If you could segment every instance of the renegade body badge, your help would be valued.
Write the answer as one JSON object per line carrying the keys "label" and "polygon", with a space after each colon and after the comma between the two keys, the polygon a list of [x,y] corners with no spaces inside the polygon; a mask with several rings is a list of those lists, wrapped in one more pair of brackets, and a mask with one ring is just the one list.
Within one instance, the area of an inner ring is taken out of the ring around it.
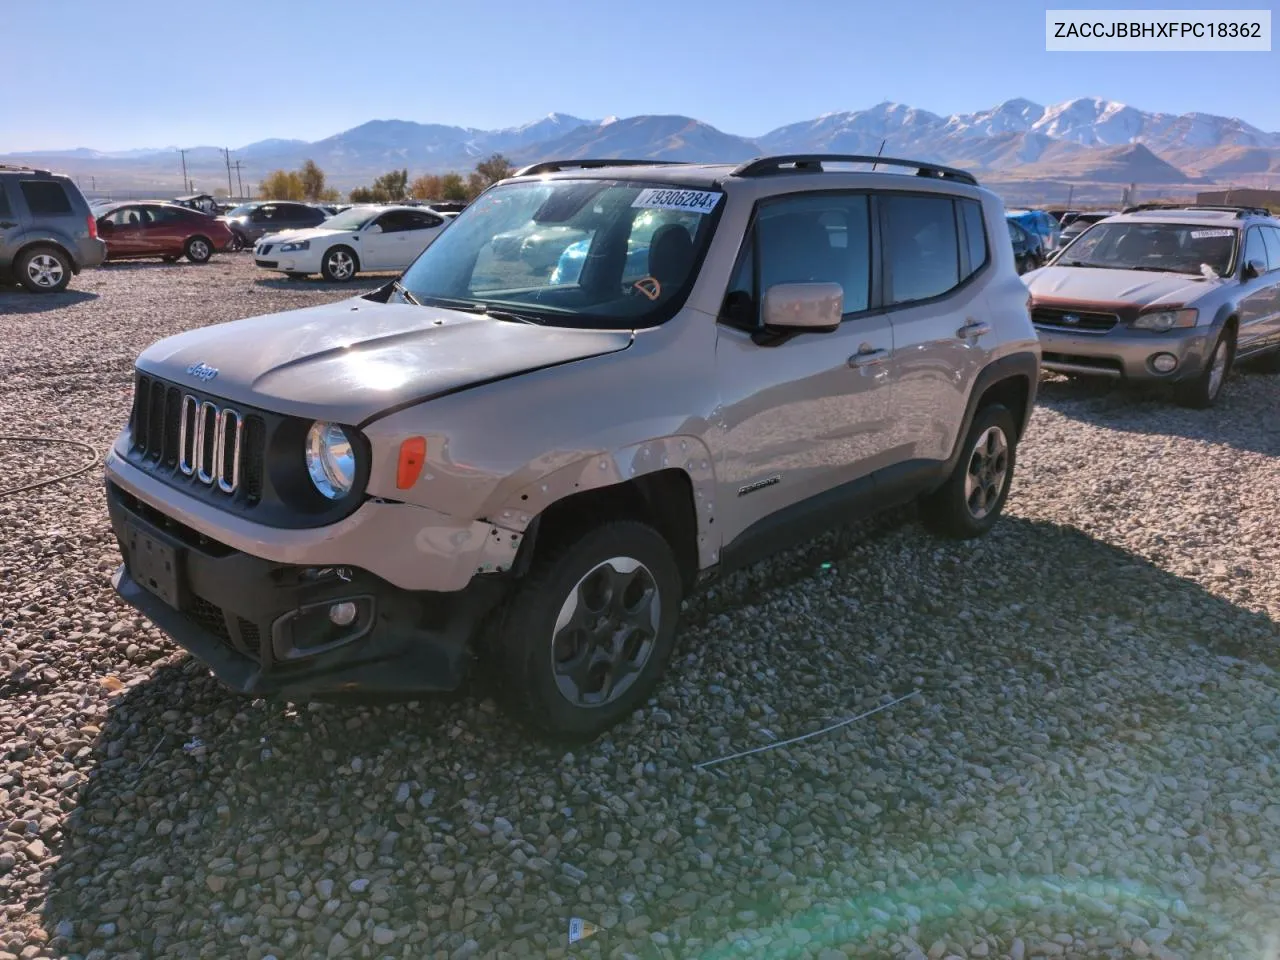
{"label": "renegade body badge", "polygon": [[203,382],[208,382],[214,379],[218,374],[218,369],[210,366],[202,362],[198,362],[191,365],[186,369],[186,373]]}
{"label": "renegade body badge", "polygon": [[737,494],[740,497],[767,487],[780,483],[781,479],[781,475],[774,475],[767,478],[744,485],[738,489]]}

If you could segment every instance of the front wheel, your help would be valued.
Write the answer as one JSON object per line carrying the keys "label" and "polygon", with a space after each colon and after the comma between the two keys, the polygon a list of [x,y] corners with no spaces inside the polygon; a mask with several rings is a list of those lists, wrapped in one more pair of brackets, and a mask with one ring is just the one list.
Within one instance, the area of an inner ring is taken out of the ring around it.
{"label": "front wheel", "polygon": [[19,281],[30,293],[51,293],[63,291],[68,285],[72,272],[72,266],[66,256],[54,247],[35,247],[22,254],[15,265],[15,272]]}
{"label": "front wheel", "polygon": [[228,252],[237,252],[242,250],[248,245],[244,236],[237,231],[232,231],[231,239],[227,246]]}
{"label": "front wheel", "polygon": [[191,263],[206,263],[212,255],[212,246],[209,240],[202,237],[193,237],[187,240],[185,247],[185,255]]}
{"label": "front wheel", "polygon": [[609,522],[557,545],[535,559],[529,573],[518,582],[499,619],[491,650],[502,699],[507,707],[535,729],[555,738],[590,741],[642,705],[659,679],[672,650],[682,596],[682,581],[672,548],[653,528],[636,521]]}
{"label": "front wheel", "polygon": [[345,282],[350,280],[357,274],[358,266],[354,252],[346,247],[335,247],[326,252],[323,259],[321,272],[325,280],[332,282]]}
{"label": "front wheel", "polygon": [[997,520],[1004,506],[1012,480],[1016,457],[1017,429],[1012,413],[1003,405],[992,404],[979,409],[965,439],[962,454],[953,471],[941,488],[921,500],[922,518],[929,529],[941,535],[958,539],[969,539],[986,534]]}
{"label": "front wheel", "polygon": [[1178,384],[1175,389],[1177,402],[1182,406],[1199,409],[1209,408],[1217,401],[1234,361],[1236,341],[1234,328],[1227,327],[1217,340],[1201,373],[1189,380]]}

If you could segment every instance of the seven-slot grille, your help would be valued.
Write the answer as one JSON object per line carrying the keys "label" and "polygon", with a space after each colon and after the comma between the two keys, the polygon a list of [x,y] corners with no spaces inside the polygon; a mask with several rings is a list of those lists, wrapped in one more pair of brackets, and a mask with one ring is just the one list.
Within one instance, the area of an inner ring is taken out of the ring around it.
{"label": "seven-slot grille", "polygon": [[138,376],[131,422],[132,445],[144,464],[171,471],[177,469],[183,475],[224,495],[243,498],[252,504],[261,497],[265,428],[261,419],[147,376]]}
{"label": "seven-slot grille", "polygon": [[1070,310],[1065,308],[1037,307],[1032,310],[1032,320],[1035,325],[1066,331],[1076,331],[1088,333],[1103,333],[1112,329],[1120,321],[1117,314]]}

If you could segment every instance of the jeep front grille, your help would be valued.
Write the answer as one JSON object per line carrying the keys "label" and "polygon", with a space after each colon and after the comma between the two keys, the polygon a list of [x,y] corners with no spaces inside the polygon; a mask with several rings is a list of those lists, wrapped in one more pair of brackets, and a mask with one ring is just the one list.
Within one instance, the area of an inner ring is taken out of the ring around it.
{"label": "jeep front grille", "polygon": [[243,496],[251,502],[261,496],[265,435],[264,426],[259,418],[209,398],[204,398],[149,376],[138,376],[132,414],[131,431],[133,449],[145,463],[170,471],[176,470],[193,481],[226,496]]}

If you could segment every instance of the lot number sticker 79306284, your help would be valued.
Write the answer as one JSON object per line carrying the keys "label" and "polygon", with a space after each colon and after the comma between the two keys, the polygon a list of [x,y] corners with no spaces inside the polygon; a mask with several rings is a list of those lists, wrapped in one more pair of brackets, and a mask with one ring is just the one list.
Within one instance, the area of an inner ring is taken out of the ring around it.
{"label": "lot number sticker 79306284", "polygon": [[719,192],[662,188],[646,188],[639,193],[632,204],[633,208],[663,209],[690,212],[700,214],[707,214],[713,211],[723,194]]}

